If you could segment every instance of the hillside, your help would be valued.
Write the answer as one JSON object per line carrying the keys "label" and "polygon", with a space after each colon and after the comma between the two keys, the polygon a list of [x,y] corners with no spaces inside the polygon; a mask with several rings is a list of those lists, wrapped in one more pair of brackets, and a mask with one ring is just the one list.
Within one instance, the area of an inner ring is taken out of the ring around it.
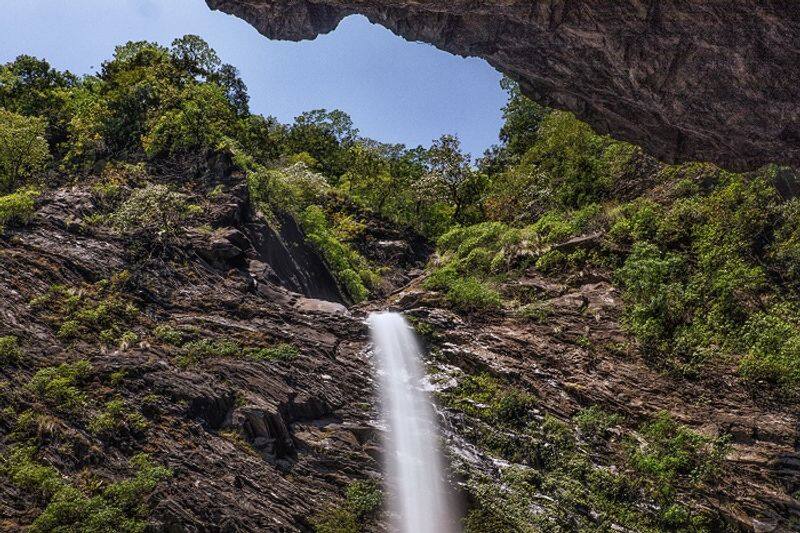
{"label": "hillside", "polygon": [[468,531],[790,531],[800,524],[800,466],[797,407],[800,384],[800,178],[791,168],[772,166],[738,175],[705,163],[665,166],[634,146],[599,135],[571,115],[535,105],[511,81],[500,143],[475,164],[447,134],[426,147],[408,148],[363,138],[342,111],[311,110],[288,125],[249,113],[246,86],[200,38],[188,35],[169,46],[127,42],[95,74],[79,77],[25,55],[0,68],[0,290],[4,302],[0,323],[0,524],[5,531],[383,531],[388,521],[381,504],[381,437],[365,318],[370,310],[402,309],[429,348],[428,370]]}

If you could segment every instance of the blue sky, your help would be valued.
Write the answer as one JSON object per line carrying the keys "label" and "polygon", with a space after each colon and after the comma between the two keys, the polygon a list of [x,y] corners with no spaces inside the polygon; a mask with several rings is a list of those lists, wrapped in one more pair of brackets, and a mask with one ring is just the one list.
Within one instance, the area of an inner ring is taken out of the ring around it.
{"label": "blue sky", "polygon": [[101,62],[112,54],[114,46],[130,40],[149,40],[168,45],[174,38],[189,33],[199,34],[215,48],[224,61],[237,66],[249,88],[252,110],[288,122],[303,111],[316,108],[339,108],[349,113],[362,134],[382,141],[426,145],[443,133],[458,133],[465,148],[476,156],[497,140],[505,96],[499,85],[500,75],[481,59],[456,57],[421,43],[409,43],[361,17],[348,17],[336,31],[315,40],[298,43],[270,41],[242,21],[222,13],[210,11],[202,0],[4,0],[0,31],[0,62],[7,62],[23,52],[46,58],[56,67],[82,74],[94,72]]}

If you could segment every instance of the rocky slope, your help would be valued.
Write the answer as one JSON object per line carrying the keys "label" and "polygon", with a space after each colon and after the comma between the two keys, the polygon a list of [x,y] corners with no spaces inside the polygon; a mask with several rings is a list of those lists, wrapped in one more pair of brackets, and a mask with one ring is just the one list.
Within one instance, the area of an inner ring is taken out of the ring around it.
{"label": "rocky slope", "polygon": [[[368,344],[363,319],[370,310],[391,307],[405,310],[429,341],[431,375],[440,395],[445,435],[459,485],[470,508],[487,508],[485,486],[506,487],[503,502],[520,498],[505,480],[511,471],[546,476],[527,487],[525,527],[501,526],[510,530],[644,530],[618,521],[620,516],[648,514],[652,501],[625,503],[625,514],[618,515],[567,489],[581,478],[552,462],[560,454],[591,469],[624,473],[627,442],[647,442],[641,426],[662,411],[709,438],[725,435],[732,440],[713,485],[678,485],[677,502],[688,496],[725,528],[747,531],[789,531],[800,517],[800,463],[797,412],[773,399],[755,400],[726,370],[716,382],[690,383],[653,371],[618,326],[622,305],[616,289],[598,271],[566,279],[544,277],[534,269],[505,290],[532,293],[547,311],[534,319],[503,312],[457,315],[435,294],[421,288],[419,267],[428,253],[423,244],[373,218],[358,245],[373,261],[387,265],[387,298],[347,310],[342,304],[307,297],[312,294],[343,300],[321,261],[284,224],[280,238],[252,206],[241,175],[224,170],[190,186],[198,200],[209,190],[217,191],[200,224],[166,241],[157,236],[120,237],[88,222],[99,207],[87,185],[66,187],[45,193],[29,226],[7,231],[0,243],[0,290],[4,296],[0,334],[19,338],[19,354],[2,366],[0,447],[5,455],[32,441],[39,449],[38,462],[54,467],[62,478],[89,494],[133,476],[128,458],[141,451],[173,472],[150,493],[148,522],[155,531],[308,531],[323,515],[341,507],[343,493],[355,480],[380,479],[380,426],[376,421]],[[512,448],[489,441],[480,403],[457,395],[472,380],[517,390],[528,426],[500,426]],[[0,523],[5,531],[22,530],[41,514],[47,500],[12,463],[14,481],[0,488]],[[573,416],[597,405],[616,417],[600,441],[592,440]],[[42,368],[76,368],[81,360],[89,366],[42,385]],[[379,514],[365,528],[382,530]],[[555,433],[566,439],[557,446],[550,440]],[[64,331],[70,321],[78,323],[76,332]],[[499,530],[488,521],[478,531]]]}
{"label": "rocky slope", "polygon": [[543,104],[572,111],[599,131],[640,145],[665,161],[704,160],[739,169],[754,168],[767,163],[800,164],[800,87],[800,14],[793,2],[779,0],[738,2],[633,0],[618,2],[499,0],[493,2],[380,0],[206,0],[209,6],[243,18],[270,38],[300,40],[333,30],[345,16],[358,13],[408,39],[427,42],[455,54],[483,57],[497,69],[520,82],[524,93]]}
{"label": "rocky slope", "polygon": [[[38,463],[55,467],[59,476],[91,494],[132,474],[127,461],[134,452],[146,452],[152,462],[170,468],[173,474],[150,495],[151,523],[163,531],[309,531],[311,518],[333,503],[352,480],[379,477],[378,449],[371,375],[362,316],[352,315],[341,303],[310,298],[287,288],[333,300],[344,300],[323,263],[286,219],[277,233],[252,207],[241,175],[207,177],[196,193],[218,186],[216,198],[203,217],[205,224],[165,241],[151,235],[124,238],[85,222],[99,207],[87,185],[52,190],[40,199],[35,217],[27,228],[7,231],[0,242],[0,293],[4,294],[0,336],[16,336],[20,346],[2,351],[0,446],[5,457],[27,443],[39,447]],[[43,512],[46,489],[23,481],[27,466],[10,459],[4,471],[20,483],[3,483],[0,492],[0,530],[21,531]],[[413,250],[397,239],[400,234],[374,220],[370,225],[384,240],[379,243],[367,234],[364,245],[405,271],[415,268]],[[76,369],[89,364],[60,381],[36,369]],[[74,333],[63,325],[76,323]],[[386,252],[387,241],[395,252]]]}

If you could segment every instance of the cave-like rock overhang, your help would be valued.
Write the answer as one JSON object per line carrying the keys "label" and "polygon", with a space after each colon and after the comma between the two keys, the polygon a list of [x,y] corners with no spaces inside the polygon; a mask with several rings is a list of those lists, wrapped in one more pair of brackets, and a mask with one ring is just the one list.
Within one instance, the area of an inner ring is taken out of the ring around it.
{"label": "cave-like rock overhang", "polygon": [[424,41],[454,54],[482,57],[500,71],[519,81],[525,94],[546,105],[571,111],[599,131],[641,145],[650,153],[668,162],[691,160],[711,161],[732,169],[752,169],[771,162],[800,166],[800,6],[793,0],[301,0],[205,0],[210,7],[241,17],[269,38],[294,40],[309,39],[333,30],[345,16],[360,14],[409,40]]}

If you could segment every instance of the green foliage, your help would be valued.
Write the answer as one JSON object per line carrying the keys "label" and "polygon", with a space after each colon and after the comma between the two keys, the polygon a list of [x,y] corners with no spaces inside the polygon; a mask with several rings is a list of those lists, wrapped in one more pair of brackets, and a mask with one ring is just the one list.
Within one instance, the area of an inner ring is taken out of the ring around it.
{"label": "green foliage", "polygon": [[583,409],[573,417],[573,421],[575,422],[581,433],[591,440],[606,439],[610,429],[621,421],[619,416],[614,414],[605,412],[594,404],[593,406]]}
{"label": "green foliage", "polygon": [[740,363],[740,372],[749,381],[766,381],[783,386],[788,389],[795,389],[800,383],[800,310],[795,305],[781,303],[768,310],[755,313],[747,320],[736,343],[739,350],[745,354]]}
{"label": "green foliage", "polygon": [[347,487],[346,494],[346,505],[355,515],[358,520],[362,520],[374,514],[380,510],[383,499],[381,489],[375,482],[369,481],[357,481],[352,483]]}
{"label": "green foliage", "polygon": [[8,335],[0,337],[0,365],[16,364],[21,360],[24,354],[23,351],[19,345],[18,338],[12,335]]}
{"label": "green foliage", "polygon": [[519,85],[505,77],[501,82],[501,86],[509,93],[508,101],[503,110],[504,123],[500,131],[499,136],[508,157],[512,160],[517,160],[525,154],[529,147],[535,144],[538,139],[539,127],[550,111],[522,95]]}
{"label": "green foliage", "polygon": [[0,196],[0,233],[6,225],[13,224],[24,224],[30,219],[34,212],[35,200],[39,197],[40,193],[36,188],[23,188],[15,191],[14,193]]}
{"label": "green foliage", "polygon": [[681,271],[684,265],[684,260],[680,255],[669,252],[663,252],[653,244],[643,242],[636,244],[622,267],[617,271],[617,275],[626,289],[626,294],[632,304],[627,311],[627,323],[631,330],[646,347],[664,352],[668,351],[667,339],[671,338],[684,315],[685,295],[686,288],[681,282],[682,278]]}
{"label": "green foliage", "polygon": [[800,285],[800,223],[800,198],[795,198],[776,207],[776,217],[774,239],[768,249],[768,256],[772,263],[774,268],[782,282],[788,285]]}
{"label": "green foliage", "polygon": [[80,390],[80,386],[92,370],[89,361],[80,360],[73,363],[65,363],[58,366],[44,368],[37,371],[31,379],[27,386],[33,392],[56,409],[68,412],[77,410],[85,404],[85,394]]}
{"label": "green foliage", "polygon": [[360,274],[363,270],[369,272],[369,266],[363,257],[336,237],[335,233],[323,210],[319,206],[311,205],[304,210],[300,217],[300,223],[309,242],[313,244],[323,257],[340,285],[353,302],[360,302],[367,298],[369,292]]}
{"label": "green foliage", "polygon": [[[570,425],[550,415],[545,415],[537,425],[535,418],[513,426],[513,433],[504,431],[507,425],[486,414],[486,402],[492,401],[491,388],[484,385],[470,402],[467,397],[449,405],[487,422],[484,431],[466,433],[480,448],[518,464],[503,471],[500,479],[489,479],[478,473],[466,480],[473,505],[465,520],[465,531],[607,531],[621,526],[630,530],[652,532],[671,530],[707,532],[719,530],[721,524],[696,504],[697,495],[711,488],[719,474],[726,448],[726,439],[703,437],[663,415],[642,427],[639,439],[626,438],[627,445],[618,452],[610,445],[614,438],[608,429],[618,423],[618,417],[594,407],[583,410],[574,419],[580,430],[577,437]],[[592,448],[586,448],[581,439],[587,439]],[[521,464],[536,465],[532,469]]]}
{"label": "green foliage", "polygon": [[201,339],[188,342],[183,345],[182,354],[178,360],[178,363],[183,366],[187,366],[208,358],[227,357],[234,357],[240,355],[242,351],[241,345],[237,341],[226,339]]}
{"label": "green foliage", "polygon": [[106,403],[101,412],[94,417],[89,423],[88,427],[91,432],[96,435],[109,436],[119,433],[121,430],[129,428],[139,431],[143,431],[147,429],[148,423],[141,414],[128,408],[125,403],[121,398],[117,398]]}
{"label": "green foliage", "polygon": [[488,374],[482,373],[475,375],[467,375],[463,377],[455,388],[447,391],[444,397],[448,406],[486,421],[518,428],[524,428],[532,419],[532,412],[537,403],[535,397],[521,389],[509,386]]}
{"label": "green foliage", "polygon": [[91,533],[102,533],[113,530],[128,533],[142,533],[146,530],[149,511],[145,500],[160,482],[172,476],[172,472],[163,467],[153,465],[144,454],[134,456],[129,463],[136,471],[135,476],[110,485],[96,494],[88,496],[76,488],[53,467],[43,465],[34,458],[36,451],[33,447],[16,447],[3,461],[2,470],[16,486],[36,493],[48,501],[46,507],[31,525],[30,532],[77,531]]}
{"label": "green foliage", "polygon": [[498,292],[474,277],[466,277],[452,280],[447,286],[446,297],[450,304],[461,311],[468,312],[484,311],[499,308],[502,304],[502,300]]}
{"label": "green foliage", "polygon": [[111,220],[114,227],[121,231],[147,231],[169,233],[180,232],[181,224],[191,213],[190,207],[182,194],[172,191],[164,185],[150,185],[145,187],[134,190],[129,197],[111,216]]}
{"label": "green foliage", "polygon": [[357,481],[352,483],[347,487],[344,504],[339,507],[332,507],[316,515],[311,519],[316,533],[359,533],[365,530],[365,525],[378,513],[382,505],[382,494],[378,485],[371,481]]}
{"label": "green foliage", "polygon": [[726,438],[711,438],[700,435],[677,423],[666,413],[662,413],[640,430],[646,444],[632,447],[629,453],[631,465],[649,486],[655,495],[661,500],[667,502],[673,501],[676,488],[701,484],[712,480],[719,474],[722,462],[727,452],[728,447]]}
{"label": "green foliage", "polygon": [[46,122],[43,118],[20,115],[0,108],[0,193],[10,193],[23,183],[32,184],[38,183],[40,175],[51,158],[46,136]]}
{"label": "green foliage", "polygon": [[307,207],[324,201],[332,189],[322,175],[312,171],[305,163],[299,162],[279,170],[269,170],[256,165],[248,175],[248,186],[253,199],[259,204],[267,206],[270,211],[277,211],[288,212],[299,217]]}
{"label": "green foliage", "polygon": [[336,186],[338,178],[346,172],[346,158],[348,148],[355,142],[358,132],[353,126],[351,118],[345,113],[339,110],[328,111],[324,109],[319,109],[306,112],[295,118],[294,124],[289,129],[285,142],[285,153],[290,155],[305,152],[311,156],[317,163],[317,170],[332,179],[332,183]]}
{"label": "green foliage", "polygon": [[153,333],[160,340],[170,345],[178,346],[182,344],[183,339],[183,335],[180,331],[175,329],[168,325],[161,325],[156,327]]}
{"label": "green foliage", "polygon": [[795,311],[784,301],[790,296],[782,293],[780,284],[769,284],[770,275],[778,274],[788,281],[794,274],[785,259],[794,253],[793,217],[797,216],[791,203],[780,205],[769,170],[749,176],[731,174],[703,164],[672,168],[667,174],[678,183],[699,183],[703,186],[679,185],[680,198],[666,205],[643,199],[623,205],[613,213],[609,235],[618,243],[631,246],[630,253],[616,272],[616,278],[624,288],[627,303],[626,324],[645,348],[664,359],[670,368],[691,374],[714,353],[730,353],[741,356],[741,375],[750,380],[767,380],[791,391],[798,386],[796,338],[800,335]]}
{"label": "green foliage", "polygon": [[247,357],[259,361],[270,361],[274,362],[283,361],[290,361],[297,357],[300,353],[297,347],[291,344],[285,343],[279,343],[273,346],[265,348],[252,348],[245,351]]}
{"label": "green foliage", "polygon": [[224,137],[233,133],[230,128],[236,121],[235,111],[230,104],[222,88],[215,83],[189,84],[179,96],[179,104],[176,108],[170,109],[154,120],[152,125],[142,140],[145,153],[152,158],[167,155],[194,154],[204,158],[204,151],[217,145]]}
{"label": "green foliage", "polygon": [[123,294],[122,289],[129,278],[128,271],[122,271],[108,280],[102,280],[94,284],[81,287],[69,287],[54,285],[44,294],[32,300],[31,305],[47,321],[58,327],[57,336],[64,340],[82,339],[87,340],[98,339],[105,344],[116,344],[125,332],[129,330],[128,326],[137,318],[139,311]]}

